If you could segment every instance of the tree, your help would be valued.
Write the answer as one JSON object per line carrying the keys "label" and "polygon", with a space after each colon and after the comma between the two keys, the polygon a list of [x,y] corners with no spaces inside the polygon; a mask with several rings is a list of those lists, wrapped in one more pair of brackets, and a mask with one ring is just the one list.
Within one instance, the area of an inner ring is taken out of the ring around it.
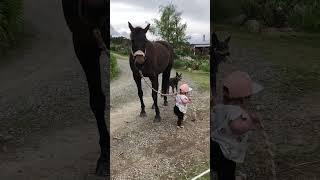
{"label": "tree", "polygon": [[172,45],[175,50],[181,50],[186,44],[189,37],[187,37],[185,32],[187,27],[187,24],[181,22],[182,18],[181,17],[182,12],[177,12],[177,8],[174,4],[170,3],[168,5],[159,7],[159,11],[161,15],[159,20],[157,19],[153,19],[155,25],[149,31],[155,35],[160,36],[160,38],[168,42]]}

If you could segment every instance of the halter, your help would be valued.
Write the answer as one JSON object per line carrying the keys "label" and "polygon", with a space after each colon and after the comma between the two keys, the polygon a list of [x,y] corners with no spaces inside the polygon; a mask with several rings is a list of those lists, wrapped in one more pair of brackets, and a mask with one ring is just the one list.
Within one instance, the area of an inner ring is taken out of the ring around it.
{"label": "halter", "polygon": [[135,52],[134,53],[131,47],[131,53],[133,56],[134,57],[139,55],[144,57],[145,59],[146,57],[146,48],[144,53],[142,50],[138,50]]}

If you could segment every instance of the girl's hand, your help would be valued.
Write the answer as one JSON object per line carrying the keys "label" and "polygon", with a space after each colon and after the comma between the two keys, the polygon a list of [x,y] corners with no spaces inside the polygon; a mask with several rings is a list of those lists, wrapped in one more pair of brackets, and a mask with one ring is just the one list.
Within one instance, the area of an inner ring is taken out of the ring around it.
{"label": "girl's hand", "polygon": [[231,129],[233,134],[240,135],[241,135],[247,132],[252,129],[252,122],[251,118],[248,118],[248,119],[241,116],[233,120],[229,123],[230,129]]}
{"label": "girl's hand", "polygon": [[251,118],[253,123],[256,124],[258,124],[260,122],[261,118],[261,117],[258,113],[252,112],[250,113],[249,114],[250,118]]}

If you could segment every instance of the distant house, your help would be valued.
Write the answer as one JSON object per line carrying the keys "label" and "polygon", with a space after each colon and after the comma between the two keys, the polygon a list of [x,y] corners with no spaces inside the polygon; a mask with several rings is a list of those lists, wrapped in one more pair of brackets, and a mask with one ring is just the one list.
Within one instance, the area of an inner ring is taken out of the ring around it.
{"label": "distant house", "polygon": [[205,39],[205,35],[203,35],[203,37],[202,41],[196,42],[194,42],[190,44],[194,55],[198,55],[205,56],[209,55],[210,47],[210,41],[208,41]]}

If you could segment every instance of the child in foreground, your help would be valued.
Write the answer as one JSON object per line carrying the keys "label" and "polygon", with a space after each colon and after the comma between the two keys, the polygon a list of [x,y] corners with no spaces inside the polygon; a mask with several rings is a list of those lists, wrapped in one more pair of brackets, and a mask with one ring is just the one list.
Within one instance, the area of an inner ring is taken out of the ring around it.
{"label": "child in foreground", "polygon": [[[250,96],[264,89],[261,86],[253,82],[248,74],[240,71],[237,71],[232,73],[223,80],[223,100],[222,104],[216,103],[214,110],[214,119],[211,130],[211,169],[217,172],[218,180],[236,180],[235,172],[236,168],[236,163],[243,163],[244,161],[247,149],[247,142],[250,130],[254,127],[254,124],[259,121],[256,114],[249,111]],[[237,177],[237,179],[242,179],[241,177]]]}
{"label": "child in foreground", "polygon": [[184,115],[187,111],[187,104],[191,103],[191,98],[189,92],[193,89],[189,87],[188,84],[182,84],[179,88],[179,93],[175,96],[176,103],[174,107],[174,112],[175,114],[178,118],[177,124],[177,128],[183,128],[182,122],[183,122]]}

